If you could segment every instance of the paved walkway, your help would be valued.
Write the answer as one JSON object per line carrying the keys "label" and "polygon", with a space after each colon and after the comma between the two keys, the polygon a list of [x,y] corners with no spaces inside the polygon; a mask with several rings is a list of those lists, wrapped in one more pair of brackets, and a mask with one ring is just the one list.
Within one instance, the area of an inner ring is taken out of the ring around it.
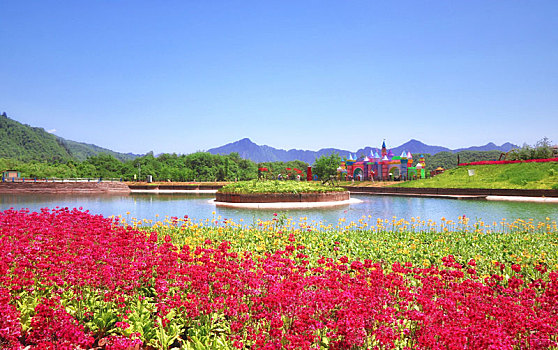
{"label": "paved walkway", "polygon": [[431,194],[409,193],[382,193],[380,192],[376,193],[366,192],[350,191],[351,194],[366,195],[378,195],[397,196],[420,197],[438,198],[455,199],[486,199],[487,195],[455,195],[435,194]]}
{"label": "paved walkway", "polygon": [[487,196],[486,198],[487,200],[496,201],[501,201],[524,202],[528,202],[549,203],[553,203],[558,204],[558,198],[554,197],[532,197],[510,196]]}
{"label": "paved walkway", "polygon": [[132,188],[131,193],[145,193],[166,194],[186,194],[190,193],[195,194],[213,194],[217,192],[217,190],[180,190],[152,189],[148,190],[142,189],[133,189]]}

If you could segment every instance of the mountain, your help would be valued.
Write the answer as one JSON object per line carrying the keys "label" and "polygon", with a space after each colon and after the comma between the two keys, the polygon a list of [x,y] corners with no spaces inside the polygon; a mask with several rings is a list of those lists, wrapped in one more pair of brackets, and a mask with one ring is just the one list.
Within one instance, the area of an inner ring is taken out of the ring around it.
{"label": "mountain", "polygon": [[67,149],[61,145],[56,136],[49,133],[43,129],[29,126],[20,123],[7,117],[4,112],[0,117],[0,141],[2,146],[0,148],[0,157],[17,159],[25,161],[36,160],[58,161],[71,159],[72,157]]}
{"label": "mountain", "polygon": [[118,159],[122,161],[132,160],[140,156],[136,154],[130,153],[123,153],[117,152],[92,144],[83,143],[65,139],[60,137],[57,137],[59,141],[69,152],[75,159],[82,161],[86,159],[91,156],[95,156],[102,153],[109,154]]}
{"label": "mountain", "polygon": [[209,153],[214,154],[226,155],[235,152],[239,154],[241,158],[249,159],[257,163],[264,162],[269,162],[280,161],[285,162],[293,160],[300,160],[311,164],[317,158],[324,154],[328,154],[332,152],[336,152],[343,156],[348,156],[350,152],[333,148],[327,149],[323,149],[317,152],[314,151],[293,149],[289,150],[278,149],[265,145],[258,145],[247,138],[215,148],[207,150]]}
{"label": "mountain", "polygon": [[519,148],[519,146],[512,144],[508,142],[505,143],[500,146],[495,145],[495,144],[491,142],[483,146],[475,146],[467,148],[463,148],[454,150],[453,152],[468,151],[486,151],[497,150],[503,152],[507,152],[515,148]]}
{"label": "mountain", "polygon": [[393,149],[392,150],[395,155],[400,155],[404,151],[415,153],[429,154],[433,155],[437,153],[446,151],[453,152],[448,148],[440,146],[433,146],[425,144],[422,142],[411,138],[411,140]]}
{"label": "mountain", "polygon": [[108,153],[121,160],[132,159],[139,155],[127,154],[116,152],[94,145],[67,140],[49,133],[42,128],[34,127],[21,123],[9,118],[4,112],[0,117],[0,157],[5,158],[10,158],[25,161],[37,160],[42,161],[63,161],[72,159],[77,160],[84,160],[89,156],[94,156],[103,153]]}
{"label": "mountain", "polygon": [[[342,157],[347,157],[351,154],[361,157],[368,156],[374,150],[379,151],[379,147],[368,147],[362,148],[354,152],[333,148],[325,148],[318,151],[300,150],[296,149],[286,150],[274,148],[266,145],[258,145],[247,138],[215,148],[209,149],[208,153],[226,155],[235,152],[239,154],[242,158],[249,159],[258,163],[272,161],[285,161],[300,160],[312,164],[315,160],[323,155],[327,155],[331,153],[337,153]],[[494,150],[506,152],[513,148],[520,147],[509,143],[498,146],[491,142],[483,146],[476,146],[452,150],[446,147],[427,145],[420,141],[413,139],[401,145],[391,149],[394,155],[400,155],[403,151],[410,152],[414,154],[428,154],[432,155],[442,152],[449,152],[454,153],[462,151],[485,151]]]}

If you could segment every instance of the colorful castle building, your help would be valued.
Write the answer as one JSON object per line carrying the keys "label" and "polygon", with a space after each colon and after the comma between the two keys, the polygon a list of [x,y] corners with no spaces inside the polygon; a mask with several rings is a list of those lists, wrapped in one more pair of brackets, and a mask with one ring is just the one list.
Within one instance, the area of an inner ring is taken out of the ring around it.
{"label": "colorful castle building", "polygon": [[421,155],[417,164],[413,167],[413,158],[410,152],[403,151],[400,156],[395,156],[391,150],[388,151],[384,140],[380,153],[374,150],[371,151],[370,156],[366,156],[362,159],[357,159],[353,154],[342,162],[338,170],[341,176],[358,181],[371,180],[379,180],[383,181],[390,180],[403,180],[419,178],[425,178],[425,160],[423,155]]}

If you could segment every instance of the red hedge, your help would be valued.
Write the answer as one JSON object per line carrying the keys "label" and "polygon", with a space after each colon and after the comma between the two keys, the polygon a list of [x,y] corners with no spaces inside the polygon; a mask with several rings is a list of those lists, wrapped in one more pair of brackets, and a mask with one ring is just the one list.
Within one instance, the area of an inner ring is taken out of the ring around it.
{"label": "red hedge", "polygon": [[490,161],[482,161],[466,163],[459,163],[458,166],[484,165],[505,164],[521,163],[540,162],[558,162],[558,157],[554,158],[542,159],[518,160]]}

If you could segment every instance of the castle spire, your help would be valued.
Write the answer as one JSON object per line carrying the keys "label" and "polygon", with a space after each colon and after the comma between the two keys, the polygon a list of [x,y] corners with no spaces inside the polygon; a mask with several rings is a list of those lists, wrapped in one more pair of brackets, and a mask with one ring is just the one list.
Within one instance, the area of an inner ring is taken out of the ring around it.
{"label": "castle spire", "polygon": [[382,144],[382,148],[381,153],[382,157],[387,156],[387,149],[385,143],[385,139],[384,139]]}

